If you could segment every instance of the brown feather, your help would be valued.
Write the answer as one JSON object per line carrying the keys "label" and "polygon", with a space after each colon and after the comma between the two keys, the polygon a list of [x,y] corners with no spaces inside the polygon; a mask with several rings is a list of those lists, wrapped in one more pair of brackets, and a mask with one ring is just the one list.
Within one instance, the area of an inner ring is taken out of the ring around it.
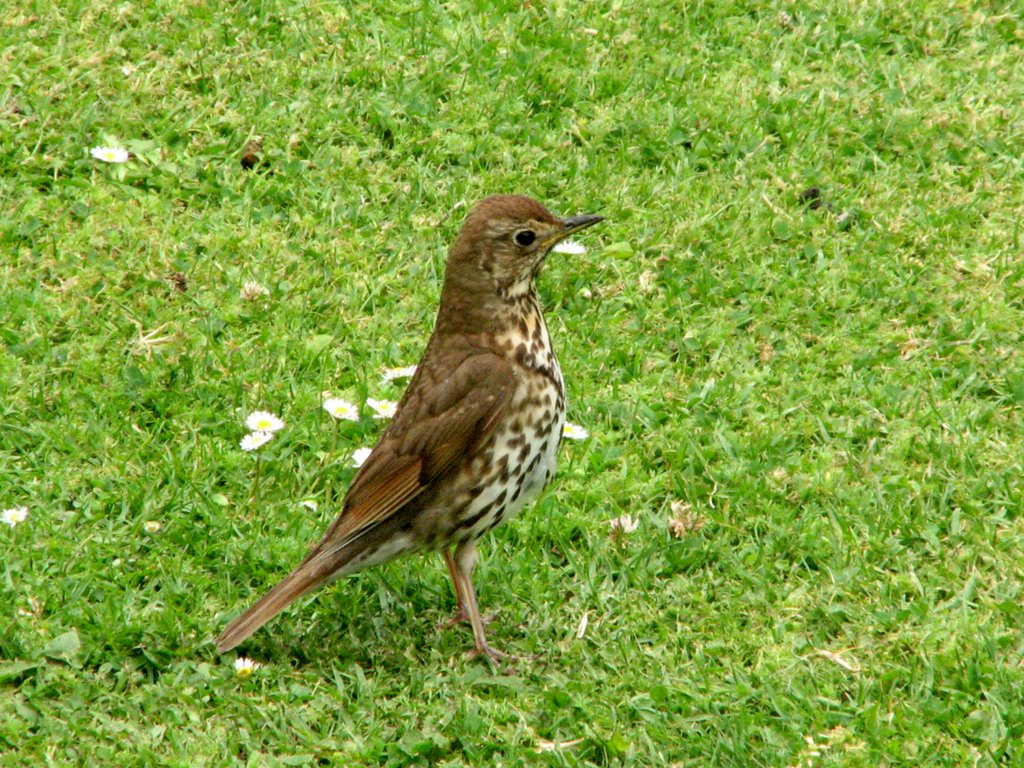
{"label": "brown feather", "polygon": [[[392,421],[351,485],[341,513],[305,559],[283,580],[229,626],[216,640],[221,653],[237,646],[301,595],[346,572],[345,566],[374,543],[375,537],[365,535],[390,520],[452,468],[460,458],[465,459],[489,438],[506,407],[515,384],[515,372],[506,361],[469,343],[448,348],[440,361],[429,349]],[[433,380],[439,371],[451,371],[441,382]]]}
{"label": "brown feather", "polygon": [[300,566],[274,587],[227,627],[216,639],[218,652],[225,652],[234,648],[246,639],[300,596],[327,580],[326,575],[318,581],[311,578],[311,573],[303,570]]}

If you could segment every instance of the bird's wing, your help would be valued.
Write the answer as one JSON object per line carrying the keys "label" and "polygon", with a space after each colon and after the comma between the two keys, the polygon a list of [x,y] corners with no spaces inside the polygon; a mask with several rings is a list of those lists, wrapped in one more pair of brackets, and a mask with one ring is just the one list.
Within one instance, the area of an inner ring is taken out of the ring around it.
{"label": "bird's wing", "polygon": [[435,365],[423,364],[389,427],[364,463],[349,489],[342,512],[310,555],[323,557],[317,550],[336,551],[365,531],[394,514],[452,468],[459,459],[471,453],[491,436],[513,393],[516,373],[509,363],[490,352],[468,351],[460,358]]}
{"label": "bird's wing", "polygon": [[443,359],[422,363],[394,418],[357,475],[345,499],[343,511],[307,556],[292,572],[241,615],[216,639],[220,652],[234,648],[298,597],[337,575],[361,546],[359,539],[395,513],[455,467],[459,459],[471,454],[489,439],[511,400],[517,377],[510,364],[491,353],[468,349],[462,354],[450,353]]}

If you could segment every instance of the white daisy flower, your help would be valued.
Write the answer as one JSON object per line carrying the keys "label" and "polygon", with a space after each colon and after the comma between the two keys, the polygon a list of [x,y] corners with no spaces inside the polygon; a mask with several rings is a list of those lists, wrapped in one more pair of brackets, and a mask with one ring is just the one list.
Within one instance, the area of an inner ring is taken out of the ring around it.
{"label": "white daisy flower", "polygon": [[362,447],[355,450],[351,458],[351,466],[358,468],[361,467],[372,452],[372,448]]}
{"label": "white daisy flower", "polygon": [[240,296],[243,300],[252,301],[262,297],[270,296],[270,290],[258,282],[250,280],[244,283],[240,291]]}
{"label": "white daisy flower", "polygon": [[397,379],[409,378],[413,376],[417,367],[416,365],[410,365],[410,366],[394,368],[386,368],[383,372],[383,379],[386,381],[393,381]]}
{"label": "white daisy flower", "polygon": [[558,253],[572,255],[581,255],[586,253],[586,248],[581,244],[572,240],[563,240],[555,245],[552,249],[553,252]]}
{"label": "white daisy flower", "polygon": [[143,527],[146,532],[152,534],[158,533],[162,527],[161,523],[158,521],[146,521]]}
{"label": "white daisy flower", "polygon": [[277,416],[272,413],[264,411],[255,411],[248,416],[245,423],[248,428],[255,432],[267,432],[272,433],[280,430],[285,426],[284,422]]}
{"label": "white daisy flower", "polygon": [[299,504],[303,507],[315,513],[318,509],[318,503],[314,500],[309,499],[305,500],[301,500]]}
{"label": "white daisy flower", "polygon": [[28,515],[28,508],[24,506],[21,506],[3,510],[0,514],[0,522],[6,524],[12,528],[26,520]]}
{"label": "white daisy flower", "polygon": [[574,440],[583,440],[589,437],[589,432],[581,426],[567,421],[563,426],[563,431],[562,433],[564,438]]}
{"label": "white daisy flower", "polygon": [[103,162],[112,163],[126,163],[129,159],[129,154],[127,150],[119,147],[94,147],[89,151],[92,157]]}
{"label": "white daisy flower", "polygon": [[258,669],[262,668],[262,664],[246,657],[237,657],[234,663],[235,669],[238,676],[243,678],[251,676]]}
{"label": "white daisy flower", "polygon": [[338,398],[329,398],[323,401],[322,407],[334,418],[355,421],[359,421],[359,412],[357,406],[345,400]]}
{"label": "white daisy flower", "polygon": [[243,451],[253,451],[263,446],[273,438],[273,433],[264,431],[254,431],[243,438],[240,443],[240,446]]}
{"label": "white daisy flower", "polygon": [[386,400],[379,400],[372,398],[367,398],[367,404],[374,412],[374,418],[379,419],[387,419],[391,418],[395,415],[397,408],[397,402]]}

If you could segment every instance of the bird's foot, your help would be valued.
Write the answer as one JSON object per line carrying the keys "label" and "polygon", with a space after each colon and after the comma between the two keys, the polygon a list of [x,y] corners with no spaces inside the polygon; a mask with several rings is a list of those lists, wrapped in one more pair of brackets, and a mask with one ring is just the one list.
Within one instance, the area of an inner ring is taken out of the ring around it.
{"label": "bird's foot", "polygon": [[[471,623],[469,613],[463,609],[459,609],[455,615],[448,619],[438,623],[435,628],[439,631],[443,631],[451,628],[461,623]],[[485,627],[491,624],[497,617],[498,613],[496,612],[485,617],[482,617],[483,624]]]}
{"label": "bird's foot", "polygon": [[453,627],[463,622],[469,621],[469,615],[465,610],[460,608],[455,615],[447,619],[437,623],[435,627],[437,631],[444,631]]}
{"label": "bird's foot", "polygon": [[469,661],[477,658],[482,655],[486,655],[490,662],[496,665],[502,661],[517,661],[518,657],[503,652],[496,649],[486,642],[475,644],[473,649],[467,651],[466,656]]}

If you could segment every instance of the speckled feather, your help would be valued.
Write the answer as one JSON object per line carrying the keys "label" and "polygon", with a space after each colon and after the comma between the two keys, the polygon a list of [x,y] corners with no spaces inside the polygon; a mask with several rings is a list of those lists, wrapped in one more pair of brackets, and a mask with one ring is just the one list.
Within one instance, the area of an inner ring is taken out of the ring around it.
{"label": "speckled feather", "polygon": [[[453,573],[461,613],[475,612],[475,597],[464,594],[475,555],[474,541],[517,511],[552,479],[565,413],[564,386],[533,284],[550,246],[572,229],[531,199],[517,196],[494,196],[480,203],[469,216],[451,250],[435,330],[394,417],[349,488],[342,511],[307,557],[282,581],[227,628],[217,641],[221,651],[233,648],[299,596],[334,578],[412,551],[454,548],[464,562]],[[550,241],[529,249],[512,242],[513,234],[526,230],[549,233]],[[478,650],[495,653],[482,639],[482,628],[473,621]],[[456,571],[464,566],[466,584],[461,591]]]}

